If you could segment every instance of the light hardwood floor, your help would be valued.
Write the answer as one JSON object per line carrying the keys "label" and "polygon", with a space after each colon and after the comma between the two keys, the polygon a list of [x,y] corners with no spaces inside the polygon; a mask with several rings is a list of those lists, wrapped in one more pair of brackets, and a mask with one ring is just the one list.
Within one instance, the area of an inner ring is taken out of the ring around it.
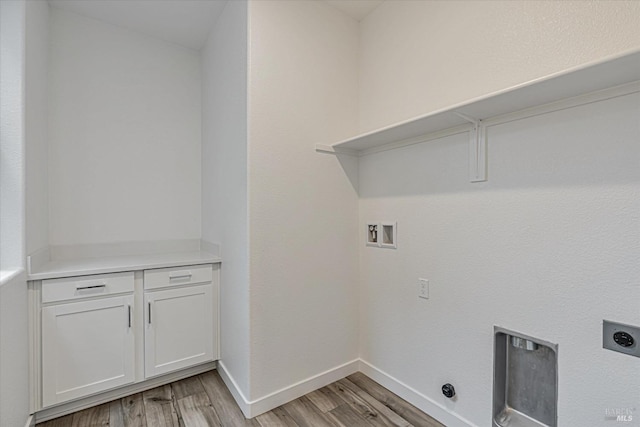
{"label": "light hardwood floor", "polygon": [[388,427],[402,426],[437,427],[442,425],[418,409],[364,375],[357,373],[304,396],[250,420],[246,420],[216,370],[189,378],[46,422],[38,424],[37,427],[90,427],[99,426],[122,427],[202,427],[210,426],[237,427],[369,427],[373,426]]}

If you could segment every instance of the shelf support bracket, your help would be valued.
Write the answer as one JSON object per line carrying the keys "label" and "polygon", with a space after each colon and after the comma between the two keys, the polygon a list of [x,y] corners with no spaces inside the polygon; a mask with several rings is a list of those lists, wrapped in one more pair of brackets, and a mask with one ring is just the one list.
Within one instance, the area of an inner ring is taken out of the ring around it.
{"label": "shelf support bracket", "polygon": [[459,117],[471,123],[473,127],[470,132],[469,149],[469,176],[470,182],[482,182],[487,181],[487,161],[486,138],[486,126],[482,121],[458,112],[453,112]]}
{"label": "shelf support bracket", "polygon": [[329,145],[316,144],[315,148],[316,152],[327,154],[341,155],[339,154],[354,156],[358,156],[358,152],[356,150],[352,150],[343,148],[335,148]]}

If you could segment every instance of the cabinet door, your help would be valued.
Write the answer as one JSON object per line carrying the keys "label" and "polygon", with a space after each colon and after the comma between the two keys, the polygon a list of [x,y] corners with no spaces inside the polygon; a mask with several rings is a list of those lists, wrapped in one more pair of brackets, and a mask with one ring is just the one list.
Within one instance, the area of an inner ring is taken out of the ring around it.
{"label": "cabinet door", "polygon": [[145,292],[145,374],[147,378],[210,361],[214,361],[214,298],[213,285],[211,284]]}
{"label": "cabinet door", "polygon": [[133,295],[47,306],[42,309],[42,356],[43,406],[45,407],[134,382],[134,333],[131,327]]}

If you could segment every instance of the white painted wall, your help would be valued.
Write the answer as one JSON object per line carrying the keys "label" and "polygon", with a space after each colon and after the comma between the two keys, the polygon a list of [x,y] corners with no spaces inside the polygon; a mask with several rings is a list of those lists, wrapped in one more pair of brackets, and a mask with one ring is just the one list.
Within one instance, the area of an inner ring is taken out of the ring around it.
{"label": "white painted wall", "polygon": [[0,93],[0,262],[0,270],[14,270],[24,266],[24,89],[25,2],[11,0],[1,3],[0,16],[0,44]]}
{"label": "white painted wall", "polygon": [[48,245],[49,238],[48,225],[49,220],[48,167],[47,155],[48,151],[47,138],[48,115],[47,110],[48,102],[47,95],[49,43],[49,6],[45,0],[25,1],[27,14],[26,29],[25,90],[25,149],[26,223],[25,227],[26,239],[26,253],[30,254]]}
{"label": "white painted wall", "polygon": [[[361,247],[362,288],[361,325],[363,359],[478,426],[488,425],[491,415],[492,371],[492,331],[494,324],[559,344],[559,426],[602,425],[605,408],[637,406],[639,377],[637,359],[602,349],[602,318],[640,325],[640,267],[637,262],[640,252],[640,149],[638,145],[640,98],[637,94],[489,128],[489,181],[480,185],[467,182],[467,137],[463,135],[360,158],[360,223],[379,218],[398,220],[398,249],[394,251]],[[417,299],[417,277],[430,279],[430,300]],[[455,385],[459,400],[450,403],[440,392],[440,385],[449,382]]]}
{"label": "white painted wall", "polygon": [[407,119],[488,93],[640,46],[640,2],[634,1],[421,1],[392,0],[383,3],[361,22],[359,117],[361,131],[367,131]]}
{"label": "white painted wall", "polygon": [[202,181],[202,240],[221,244],[221,255],[224,260],[221,272],[221,359],[228,374],[234,379],[245,396],[249,396],[249,310],[247,176],[247,117],[248,7],[246,1],[229,1],[214,27],[202,52],[203,102]]}
{"label": "white painted wall", "polygon": [[314,150],[314,144],[336,141],[355,133],[357,117],[357,65],[358,31],[357,22],[323,2],[309,1],[250,1],[249,136],[249,177],[251,318],[251,401],[355,359],[358,355],[357,310],[358,254],[357,243],[357,193],[345,170],[356,180],[357,163],[354,158],[341,159],[319,155]]}
{"label": "white painted wall", "polygon": [[201,102],[200,61],[197,52],[54,8],[51,12],[51,48],[49,106],[49,127],[50,245],[61,245],[200,238],[200,200]]}
{"label": "white painted wall", "polygon": [[22,271],[17,275],[5,280],[0,280],[0,427],[19,427],[24,426],[29,415],[29,347],[27,290],[26,275]]}
{"label": "white painted wall", "polygon": [[[492,383],[492,328],[498,325],[559,344],[559,426],[604,425],[605,408],[637,407],[640,378],[636,359],[601,349],[602,319],[640,325],[640,266],[640,197],[639,95],[636,94],[489,128],[489,182],[471,185],[467,178],[467,135],[461,135],[360,158],[360,225],[370,220],[398,220],[398,250],[365,248],[363,227],[360,236],[361,306],[361,358],[427,397],[424,404],[438,410],[438,404],[477,427],[490,424]],[[360,68],[360,130],[375,128],[556,71],[640,46],[640,4],[633,2],[429,2],[387,1],[362,22]],[[417,277],[431,279],[430,300],[417,298]],[[443,397],[439,387],[448,381],[455,385],[459,398],[454,402]],[[445,419],[447,425],[464,425],[452,417]]]}
{"label": "white painted wall", "polygon": [[24,114],[25,108],[24,93],[25,29],[30,32],[30,16],[25,15],[31,11],[22,1],[0,1],[0,189],[0,376],[0,426],[24,426],[29,414],[27,286],[23,270],[24,262]]}

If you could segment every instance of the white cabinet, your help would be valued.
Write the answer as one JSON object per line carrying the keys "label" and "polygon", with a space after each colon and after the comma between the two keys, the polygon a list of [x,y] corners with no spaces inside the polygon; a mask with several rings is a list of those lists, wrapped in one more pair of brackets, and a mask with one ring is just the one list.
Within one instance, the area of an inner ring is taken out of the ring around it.
{"label": "white cabinet", "polygon": [[144,270],[145,350],[145,377],[148,378],[217,359],[217,331],[218,283],[217,266],[207,265],[186,266],[187,267]]}
{"label": "white cabinet", "polygon": [[46,407],[134,382],[134,333],[131,326],[131,311],[134,301],[133,294],[47,306],[42,309],[42,404]]}
{"label": "white cabinet", "polygon": [[218,306],[214,299],[213,285],[209,283],[203,285],[178,287],[173,289],[145,292],[145,377],[151,377],[194,365],[214,360],[215,349],[214,306]]}
{"label": "white cabinet", "polygon": [[99,393],[129,385],[137,385],[152,377],[157,383],[157,377],[165,374],[180,375],[178,371],[215,361],[218,357],[218,313],[219,265],[201,264],[175,267],[44,280],[40,283],[32,284],[37,291],[35,330],[37,358],[33,363],[33,372],[40,373],[35,388],[41,391],[34,398],[35,411],[93,395],[99,400]]}

